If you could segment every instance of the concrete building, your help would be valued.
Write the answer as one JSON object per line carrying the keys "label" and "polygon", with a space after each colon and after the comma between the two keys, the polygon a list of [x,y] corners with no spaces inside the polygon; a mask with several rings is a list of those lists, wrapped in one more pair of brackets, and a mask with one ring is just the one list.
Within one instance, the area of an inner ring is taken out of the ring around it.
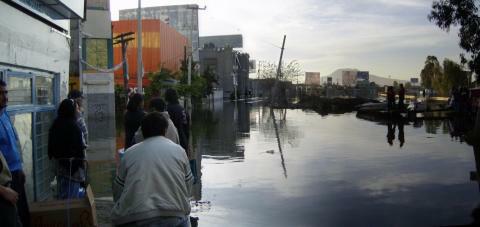
{"label": "concrete building", "polygon": [[107,70],[113,68],[113,57],[112,36],[110,6],[109,0],[86,0],[86,17],[82,20],[71,20],[70,25],[72,40],[70,60],[70,89],[76,89],[81,90],[84,94],[84,116],[88,127],[89,135],[89,147],[87,151],[87,156],[90,161],[98,161],[113,160],[115,151],[115,115],[114,76],[112,70]]}
{"label": "concrete building", "polygon": [[207,45],[213,44],[216,47],[222,48],[226,47],[237,48],[243,48],[243,36],[240,34],[236,35],[230,35],[210,36],[206,36],[200,37],[200,47],[203,48]]}
{"label": "concrete building", "polygon": [[376,85],[371,83],[367,80],[358,80],[355,87],[353,90],[353,95],[351,95],[358,98],[373,99],[374,99],[378,97],[377,87]]}
{"label": "concrete building", "polygon": [[230,48],[217,48],[211,45],[200,50],[200,70],[202,71],[209,70],[216,76],[218,83],[215,87],[216,90],[223,93],[223,99],[234,98],[235,94],[235,90],[237,90],[237,97],[240,98],[245,97],[245,95],[249,93],[249,55],[245,53],[241,53]]}
{"label": "concrete building", "polygon": [[[193,61],[199,61],[199,31],[198,14],[199,6],[196,4],[189,4],[187,5],[176,5],[168,6],[150,7],[146,7],[142,8],[142,19],[155,19],[160,20],[172,27],[190,40],[191,46],[191,50],[193,50]],[[137,8],[131,9],[120,10],[119,15],[120,20],[137,20]]]}
{"label": "concrete building", "polygon": [[346,71],[342,71],[342,84],[343,86],[347,86],[351,87],[355,86],[356,82],[357,75],[357,71],[352,71],[348,70]]}
{"label": "concrete building", "polygon": [[305,85],[313,85],[320,86],[320,72],[305,72]]}
{"label": "concrete building", "polygon": [[30,202],[44,200],[51,195],[50,185],[53,175],[51,171],[52,163],[48,158],[47,146],[48,142],[48,130],[56,114],[56,105],[67,95],[68,89],[70,48],[71,36],[69,19],[82,19],[84,15],[84,9],[85,1],[68,1],[52,0],[46,5],[45,1],[33,0],[27,1],[19,0],[0,1],[0,78],[6,82],[9,90],[9,104],[7,110],[11,117],[19,137],[24,171],[26,175],[26,182],[27,198]]}
{"label": "concrete building", "polygon": [[369,82],[370,80],[369,71],[357,71],[356,81],[358,82],[359,81],[364,81]]}
{"label": "concrete building", "polygon": [[[99,72],[93,68],[109,69],[113,66],[112,36],[110,6],[109,0],[86,0],[86,17],[82,20],[70,20],[70,28],[72,39],[70,62],[70,88],[81,89],[82,83],[80,80],[84,78],[80,73],[86,73]],[[83,61],[87,62],[86,64],[79,61],[80,55]]]}

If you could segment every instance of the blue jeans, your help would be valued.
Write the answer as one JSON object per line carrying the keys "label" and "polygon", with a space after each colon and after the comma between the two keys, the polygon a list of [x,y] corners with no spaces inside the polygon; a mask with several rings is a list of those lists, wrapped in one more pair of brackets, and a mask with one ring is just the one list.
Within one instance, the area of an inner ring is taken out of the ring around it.
{"label": "blue jeans", "polygon": [[157,217],[145,220],[133,222],[118,226],[120,227],[127,227],[131,226],[144,227],[189,227],[189,216],[186,216],[182,217]]}

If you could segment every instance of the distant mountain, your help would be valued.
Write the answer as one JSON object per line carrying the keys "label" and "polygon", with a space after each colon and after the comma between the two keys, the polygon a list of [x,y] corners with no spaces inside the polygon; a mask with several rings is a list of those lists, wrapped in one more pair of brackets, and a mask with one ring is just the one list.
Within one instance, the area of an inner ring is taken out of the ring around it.
{"label": "distant mountain", "polygon": [[[377,85],[382,86],[389,85],[393,85],[394,81],[396,81],[399,83],[404,83],[408,82],[406,80],[394,79],[387,78],[375,75],[374,75],[370,73],[369,78],[370,82],[375,82]],[[344,69],[338,69],[334,71],[334,72],[327,76],[322,76],[321,78],[321,82],[322,84],[327,81],[327,77],[332,77],[332,80],[335,85],[338,81],[338,84],[342,85],[342,71],[361,71],[357,69],[346,68],[342,68]]]}

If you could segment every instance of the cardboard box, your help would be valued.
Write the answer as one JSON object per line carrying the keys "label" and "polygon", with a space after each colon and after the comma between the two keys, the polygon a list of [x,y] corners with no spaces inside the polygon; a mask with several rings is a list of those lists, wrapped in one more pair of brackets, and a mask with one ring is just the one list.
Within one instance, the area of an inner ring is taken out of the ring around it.
{"label": "cardboard box", "polygon": [[86,189],[86,197],[81,199],[61,200],[56,200],[40,202],[30,203],[31,224],[35,227],[57,227],[70,226],[75,227],[94,226],[98,226],[94,198],[90,185]]}

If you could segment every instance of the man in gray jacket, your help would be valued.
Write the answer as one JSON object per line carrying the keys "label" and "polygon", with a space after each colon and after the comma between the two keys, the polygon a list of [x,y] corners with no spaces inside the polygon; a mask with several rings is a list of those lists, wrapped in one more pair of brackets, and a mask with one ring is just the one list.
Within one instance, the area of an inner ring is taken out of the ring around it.
{"label": "man in gray jacket", "polygon": [[127,149],[119,167],[117,175],[113,183],[113,192],[115,204],[112,211],[112,222],[118,226],[176,226],[181,227],[189,225],[189,217],[190,209],[189,198],[193,180],[188,158],[183,148],[165,137],[168,122],[162,114],[157,112],[152,112],[145,117],[142,122],[142,130],[145,140]]}
{"label": "man in gray jacket", "polygon": [[[167,119],[168,123],[168,127],[165,134],[165,137],[171,140],[176,144],[180,144],[179,137],[177,130],[168,113],[166,110],[166,103],[160,98],[153,98],[150,102],[149,108],[151,112],[155,111],[160,113]],[[139,127],[134,137],[135,143],[138,143],[144,140],[143,133],[142,135],[141,127]]]}

